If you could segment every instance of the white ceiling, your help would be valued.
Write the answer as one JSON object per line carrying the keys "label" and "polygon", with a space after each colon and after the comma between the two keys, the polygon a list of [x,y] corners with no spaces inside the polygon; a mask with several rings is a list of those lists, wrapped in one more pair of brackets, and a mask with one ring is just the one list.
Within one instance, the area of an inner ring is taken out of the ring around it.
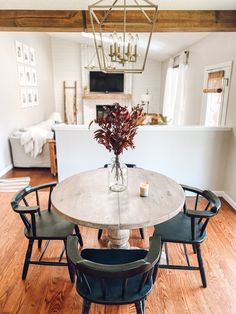
{"label": "white ceiling", "polygon": [[[152,39],[149,52],[149,58],[151,58],[159,61],[163,61],[172,56],[186,49],[193,44],[208,35],[209,33],[200,32],[202,33],[191,32],[193,33],[154,33]],[[83,37],[81,33],[48,33],[50,36],[72,41],[74,42],[88,44],[93,45],[94,43],[92,38],[87,38]],[[141,49],[141,52],[145,50],[145,42],[147,38],[147,34],[143,33],[139,35],[139,45]]]}
{"label": "white ceiling", "polygon": [[[0,0],[0,9],[40,9],[44,10],[48,9],[57,10],[68,10],[87,9],[88,5],[97,2],[94,0],[39,0]],[[236,10],[236,0],[175,0],[151,0],[153,3],[158,4],[160,10]],[[111,0],[105,0],[103,1],[111,3]],[[134,0],[128,0],[133,3]],[[142,0],[138,1],[141,2]]]}

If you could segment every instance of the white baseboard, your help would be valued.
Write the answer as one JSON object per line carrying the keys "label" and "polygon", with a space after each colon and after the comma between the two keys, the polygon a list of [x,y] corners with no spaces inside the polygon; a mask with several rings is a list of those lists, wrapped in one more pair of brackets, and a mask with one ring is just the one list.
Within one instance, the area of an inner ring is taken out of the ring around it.
{"label": "white baseboard", "polygon": [[213,193],[217,195],[219,197],[224,197],[225,192],[223,191],[213,191]]}
{"label": "white baseboard", "polygon": [[0,171],[0,177],[7,173],[7,172],[13,168],[13,165],[11,164],[9,165],[3,169],[1,170]]}
{"label": "white baseboard", "polygon": [[235,211],[236,209],[236,203],[228,194],[224,192],[223,196],[222,196],[231,206]]}
{"label": "white baseboard", "polygon": [[235,211],[236,209],[236,203],[228,194],[223,191],[214,191],[214,192],[216,195],[225,199],[225,202],[226,200]]}

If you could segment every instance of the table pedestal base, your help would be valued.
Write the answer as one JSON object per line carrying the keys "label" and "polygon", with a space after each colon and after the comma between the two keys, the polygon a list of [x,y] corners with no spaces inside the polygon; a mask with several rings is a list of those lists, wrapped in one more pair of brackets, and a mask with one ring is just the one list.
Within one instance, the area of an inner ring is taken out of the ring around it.
{"label": "table pedestal base", "polygon": [[118,249],[125,249],[129,248],[129,242],[128,242],[130,235],[130,231],[128,230],[120,230],[108,229],[108,237],[109,241],[108,246],[109,248]]}

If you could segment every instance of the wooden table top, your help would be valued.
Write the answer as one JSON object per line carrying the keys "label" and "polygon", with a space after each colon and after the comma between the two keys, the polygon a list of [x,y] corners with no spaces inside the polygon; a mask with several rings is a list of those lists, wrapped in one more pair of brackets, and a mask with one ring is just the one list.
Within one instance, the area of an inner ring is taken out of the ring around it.
{"label": "wooden table top", "polygon": [[[126,229],[132,229],[150,226],[166,221],[175,216],[183,207],[185,196],[182,187],[173,180],[168,177],[158,173],[139,168],[128,169],[128,186],[126,190],[122,192],[113,192],[108,189],[108,169],[103,168],[95,170],[80,173],[70,177],[58,184],[52,192],[52,204],[54,209],[67,220],[86,226],[95,228]],[[139,188],[141,182],[149,182],[149,197],[139,197]]]}

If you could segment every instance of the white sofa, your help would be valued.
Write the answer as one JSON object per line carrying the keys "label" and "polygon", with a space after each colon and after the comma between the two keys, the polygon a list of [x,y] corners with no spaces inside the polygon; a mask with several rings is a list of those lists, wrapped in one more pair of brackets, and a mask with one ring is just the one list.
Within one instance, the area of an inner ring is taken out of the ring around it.
{"label": "white sofa", "polygon": [[43,148],[42,153],[35,158],[30,156],[30,155],[25,153],[24,148],[21,144],[20,141],[20,136],[14,135],[14,133],[9,138],[10,142],[12,155],[12,159],[14,167],[23,167],[27,168],[34,167],[50,167],[50,163],[49,148],[48,143],[44,144]]}
{"label": "white sofa", "polygon": [[12,159],[14,167],[24,167],[28,168],[33,167],[50,167],[50,161],[49,146],[47,140],[53,138],[53,133],[52,131],[56,123],[61,123],[61,117],[59,113],[53,112],[48,120],[42,122],[36,125],[18,130],[14,131],[9,138],[11,149],[12,155]]}

